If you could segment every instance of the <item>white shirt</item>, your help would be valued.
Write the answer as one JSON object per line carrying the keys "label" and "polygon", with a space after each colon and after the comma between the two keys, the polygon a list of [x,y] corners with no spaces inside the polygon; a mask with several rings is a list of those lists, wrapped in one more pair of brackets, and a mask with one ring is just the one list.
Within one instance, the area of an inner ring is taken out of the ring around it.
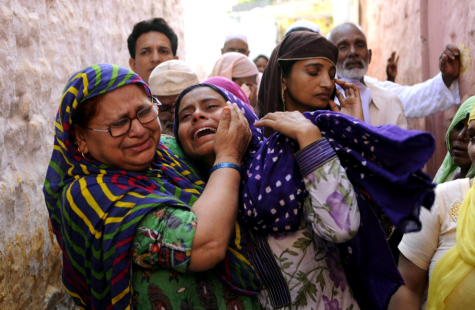
{"label": "white shirt", "polygon": [[[404,111],[403,104],[399,98],[393,92],[376,86],[369,82],[365,81],[366,86],[357,80],[341,78],[341,79],[354,84],[360,88],[360,92],[365,122],[375,126],[379,126],[389,124],[398,126],[404,129],[407,129],[407,122]],[[336,97],[334,100],[336,104],[341,105]],[[337,85],[338,90],[343,93],[342,89]]]}
{"label": "white shirt", "polygon": [[379,81],[378,79],[367,76],[364,76],[364,81],[372,84],[384,89],[389,90],[396,94],[403,103],[404,107],[404,111],[407,118],[423,118],[441,111],[443,111],[455,105],[460,104],[459,85],[456,79],[448,89],[443,81],[441,72],[435,77],[424,82],[416,84],[412,86],[405,86],[388,81]]}
{"label": "white shirt", "polygon": [[[421,231],[404,235],[398,247],[401,253],[410,261],[423,270],[427,270],[430,278],[437,261],[453,247],[456,243],[456,229],[459,209],[465,196],[471,188],[471,179],[465,178],[439,184],[436,189],[436,198],[430,211],[421,207],[420,219],[422,226]],[[426,307],[426,292],[424,298],[422,309]]]}

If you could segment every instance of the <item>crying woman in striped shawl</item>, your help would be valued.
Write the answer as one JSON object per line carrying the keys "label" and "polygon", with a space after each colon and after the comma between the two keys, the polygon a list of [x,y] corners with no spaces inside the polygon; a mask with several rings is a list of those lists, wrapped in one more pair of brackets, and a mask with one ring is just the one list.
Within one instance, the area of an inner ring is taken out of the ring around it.
{"label": "crying woman in striped shawl", "polygon": [[[147,85],[132,71],[111,64],[100,64],[88,67],[74,74],[64,89],[55,124],[54,148],[44,184],[44,192],[52,226],[63,255],[62,279],[65,288],[81,309],[225,309],[233,306],[239,309],[259,308],[256,297],[261,287],[260,280],[249,262],[247,239],[236,220],[241,176],[237,169],[218,169],[209,178],[205,189],[204,182],[196,172],[161,143],[157,104]],[[240,168],[242,158],[251,138],[247,121],[235,106],[225,106],[216,134],[216,158],[214,163]]]}

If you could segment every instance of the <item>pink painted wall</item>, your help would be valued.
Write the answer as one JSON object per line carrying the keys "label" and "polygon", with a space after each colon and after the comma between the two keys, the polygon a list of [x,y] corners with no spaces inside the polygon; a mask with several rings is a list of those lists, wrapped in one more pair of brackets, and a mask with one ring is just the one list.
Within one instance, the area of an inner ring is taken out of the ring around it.
{"label": "pink painted wall", "polygon": [[[386,81],[386,63],[392,51],[396,51],[400,57],[396,82],[405,85],[411,85],[425,80],[434,76],[439,72],[438,63],[439,56],[447,44],[456,45],[461,51],[462,68],[459,79],[462,102],[469,97],[475,94],[475,73],[473,69],[475,64],[475,0],[396,0],[390,1],[380,0],[360,0],[359,4],[355,0],[352,5],[361,5],[361,25],[366,32],[369,46],[373,51],[373,57],[368,74]],[[421,120],[411,120],[412,128],[430,131],[436,138],[436,152],[427,166],[427,170],[430,174],[434,175],[446,155],[445,134],[450,121],[457,109],[452,109]]]}

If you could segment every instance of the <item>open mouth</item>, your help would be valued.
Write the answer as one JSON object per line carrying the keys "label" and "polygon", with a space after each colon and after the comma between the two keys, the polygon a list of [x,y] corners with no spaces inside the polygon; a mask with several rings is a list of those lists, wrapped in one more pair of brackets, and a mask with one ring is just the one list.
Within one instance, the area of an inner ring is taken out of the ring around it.
{"label": "open mouth", "polygon": [[205,127],[198,130],[194,133],[193,140],[195,140],[195,141],[203,137],[208,135],[215,134],[217,130],[215,128],[209,127]]}

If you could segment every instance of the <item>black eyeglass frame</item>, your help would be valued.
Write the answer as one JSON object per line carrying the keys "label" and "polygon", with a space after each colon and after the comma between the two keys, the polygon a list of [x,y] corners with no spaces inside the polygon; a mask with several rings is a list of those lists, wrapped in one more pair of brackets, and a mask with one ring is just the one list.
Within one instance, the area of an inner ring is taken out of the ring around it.
{"label": "black eyeglass frame", "polygon": [[[158,118],[160,113],[158,107],[162,105],[160,101],[156,98],[152,96],[151,103],[151,108],[155,108],[157,112],[157,116],[149,121],[145,122],[141,121],[139,116],[140,112],[144,111],[144,110],[149,108],[150,107],[146,107],[142,109],[137,112],[136,117],[132,118],[127,117],[125,118],[120,119],[108,126],[108,129],[104,130],[97,129],[91,128],[84,126],[80,126],[86,129],[98,132],[108,132],[111,136],[112,137],[118,137],[122,136],[126,134],[130,131],[131,126],[134,119],[138,119],[141,124],[146,124],[151,122],[157,118]],[[122,134],[116,136],[112,135],[111,126],[112,128],[113,124],[128,118],[129,122],[129,128]]]}

